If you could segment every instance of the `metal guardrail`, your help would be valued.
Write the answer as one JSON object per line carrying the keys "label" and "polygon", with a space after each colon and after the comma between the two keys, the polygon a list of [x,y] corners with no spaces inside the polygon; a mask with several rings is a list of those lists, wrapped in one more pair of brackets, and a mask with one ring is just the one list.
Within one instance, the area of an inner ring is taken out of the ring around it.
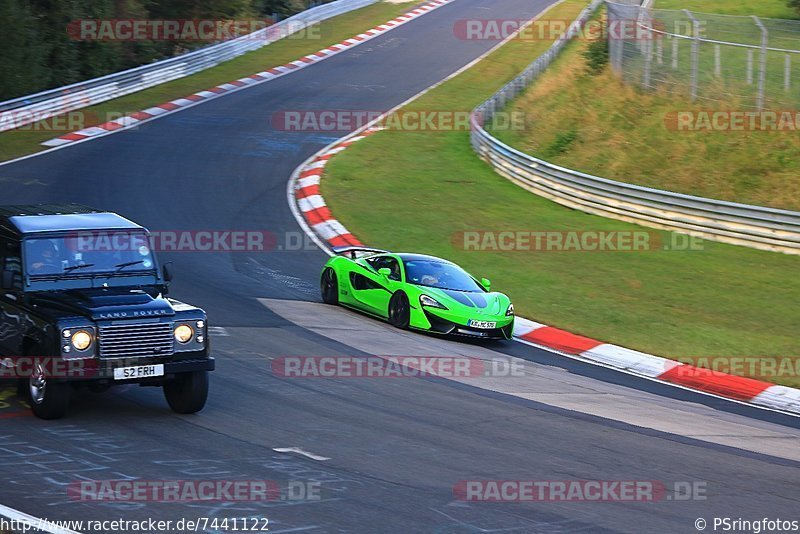
{"label": "metal guardrail", "polygon": [[193,74],[262,47],[303,29],[315,23],[374,3],[379,0],[337,0],[304,11],[268,27],[238,38],[207,46],[191,52],[131,69],[90,80],[6,101],[0,103],[0,132],[116,98]]}
{"label": "metal guardrail", "polygon": [[[660,229],[693,234],[707,239],[760,249],[800,255],[800,212],[776,209],[703,198],[614,181],[561,167],[521,152],[501,142],[485,130],[483,126],[512,99],[522,93],[554,60],[574,34],[571,29],[567,35],[557,41],[518,76],[473,111],[472,119],[471,140],[474,151],[500,174],[529,191],[565,206],[589,213]],[[589,7],[583,11],[574,24],[583,25],[600,5],[603,0],[593,0]]]}

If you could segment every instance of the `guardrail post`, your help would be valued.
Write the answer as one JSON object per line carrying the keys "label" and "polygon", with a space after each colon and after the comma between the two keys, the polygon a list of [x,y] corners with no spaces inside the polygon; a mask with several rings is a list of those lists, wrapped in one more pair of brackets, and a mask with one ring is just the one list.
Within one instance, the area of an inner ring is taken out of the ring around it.
{"label": "guardrail post", "polygon": [[683,11],[692,22],[693,34],[693,38],[691,56],[691,98],[693,102],[696,101],[698,89],[698,76],[699,56],[700,34],[700,27],[699,22],[689,10],[684,9]]}
{"label": "guardrail post", "polygon": [[766,60],[768,41],[768,30],[757,16],[753,16],[754,21],[761,31],[762,37],[761,41],[760,58],[758,91],[756,101],[756,106],[758,110],[762,110],[764,105],[766,70]]}

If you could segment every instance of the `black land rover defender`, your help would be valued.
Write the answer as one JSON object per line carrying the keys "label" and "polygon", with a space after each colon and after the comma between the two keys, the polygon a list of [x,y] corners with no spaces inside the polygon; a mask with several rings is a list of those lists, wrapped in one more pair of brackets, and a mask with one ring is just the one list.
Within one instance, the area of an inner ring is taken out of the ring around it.
{"label": "black land rover defender", "polygon": [[169,269],[157,264],[146,229],[114,213],[102,212],[79,206],[38,205],[34,206],[0,206],[0,378],[16,378],[35,415],[48,420],[64,416],[72,389],[83,385],[101,391],[112,385],[135,383],[145,386],[162,386],[169,406],[178,413],[195,413],[203,408],[208,394],[208,371],[214,370],[214,360],[210,355],[206,315],[203,310],[165,297],[170,276]]}

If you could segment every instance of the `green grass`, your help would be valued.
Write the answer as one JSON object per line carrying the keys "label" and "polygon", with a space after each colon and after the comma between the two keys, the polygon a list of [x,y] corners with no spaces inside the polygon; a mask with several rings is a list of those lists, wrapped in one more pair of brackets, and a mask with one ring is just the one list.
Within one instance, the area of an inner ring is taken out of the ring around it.
{"label": "green grass", "polygon": [[[748,109],[744,102],[729,98],[713,105],[703,102],[692,106],[687,94],[669,94],[663,91],[644,92],[616,78],[608,69],[598,76],[589,76],[582,53],[588,43],[576,41],[538,81],[513,103],[512,110],[526,114],[527,128],[497,132],[499,138],[522,151],[536,155],[560,165],[605,177],[694,195],[795,210],[800,209],[800,138],[795,131],[772,132],[678,131],[667,127],[666,117],[678,111],[717,109]],[[566,133],[570,135],[570,143],[561,148]]]}
{"label": "green grass", "polygon": [[787,0],[655,0],[654,7],[658,9],[687,9],[693,11],[734,15],[753,15],[772,18],[797,19],[799,14],[787,5]]}
{"label": "green grass", "polygon": [[52,120],[42,121],[24,128],[0,133],[0,161],[6,160],[47,149],[41,143],[70,131],[101,123],[124,114],[137,111],[197,92],[283,64],[341,41],[412,9],[414,3],[396,4],[382,2],[321,22],[318,26],[318,32],[314,29],[308,31],[305,37],[290,37],[281,40],[197,74],[80,110],[85,116],[102,119],[91,120],[74,128],[53,131]]}
{"label": "green grass", "polygon": [[[497,175],[471,151],[468,132],[408,132],[388,130],[361,141],[330,161],[321,191],[338,219],[366,243],[390,249],[426,252],[456,260],[475,275],[491,278],[493,287],[512,296],[519,315],[599,339],[674,358],[693,356],[782,356],[798,354],[794,335],[800,320],[797,303],[800,298],[800,258],[708,242],[701,251],[603,252],[520,252],[464,251],[452,236],[468,230],[591,231],[642,230],[637,226],[572,211],[533,195]],[[547,47],[547,42],[513,41],[479,64],[409,105],[408,110],[470,110],[515,75]],[[548,13],[547,18],[574,18],[585,3],[578,0],[567,0]],[[637,111],[607,109],[612,125],[627,124]],[[554,114],[569,113],[575,104],[567,98],[550,101]],[[555,145],[553,136],[548,143],[569,153],[580,139]],[[638,146],[622,135],[619,148],[633,152]],[[780,383],[800,385],[800,379],[782,378]],[[616,91],[617,87],[598,90],[598,96]],[[604,158],[613,159],[618,153],[609,153]],[[675,154],[676,162],[688,155]]]}

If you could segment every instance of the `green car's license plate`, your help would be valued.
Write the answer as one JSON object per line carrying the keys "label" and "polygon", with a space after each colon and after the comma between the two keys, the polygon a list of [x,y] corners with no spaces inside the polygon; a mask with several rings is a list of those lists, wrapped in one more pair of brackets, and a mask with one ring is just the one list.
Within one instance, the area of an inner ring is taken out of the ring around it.
{"label": "green car's license plate", "polygon": [[475,320],[469,320],[469,326],[474,328],[485,329],[492,329],[496,328],[496,322],[483,321]]}

